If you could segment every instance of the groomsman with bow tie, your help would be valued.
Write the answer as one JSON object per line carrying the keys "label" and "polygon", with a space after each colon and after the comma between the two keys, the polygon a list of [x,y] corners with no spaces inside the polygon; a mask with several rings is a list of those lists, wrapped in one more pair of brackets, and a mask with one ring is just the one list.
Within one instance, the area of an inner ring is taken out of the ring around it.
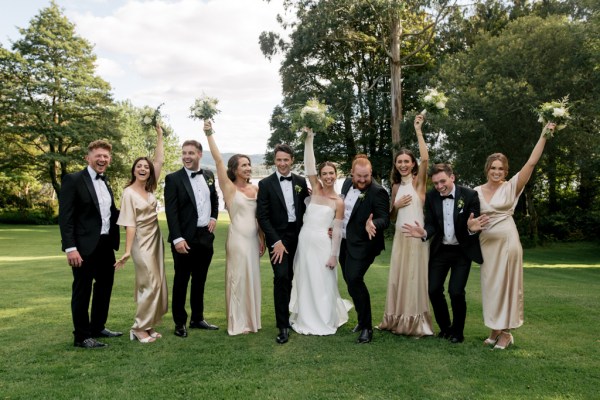
{"label": "groomsman with bow tie", "polygon": [[[59,221],[62,243],[62,250],[66,252],[68,264],[72,267],[73,277],[71,306],[74,329],[74,346],[85,348],[105,348],[105,344],[94,339],[121,336],[122,333],[109,330],[104,326],[107,320],[114,277],[115,250],[119,248],[119,230],[116,224],[119,214],[116,208],[112,192],[106,181],[105,172],[110,163],[112,146],[106,141],[98,140],[89,144],[86,159],[88,165],[84,170],[63,176],[59,199]],[[91,297],[91,317],[88,312]]]}
{"label": "groomsman with bow tie", "polygon": [[289,305],[292,286],[293,272],[293,262],[298,242],[298,236],[302,226],[305,209],[305,199],[309,194],[305,179],[291,172],[291,168],[293,164],[293,151],[289,145],[279,144],[274,149],[276,172],[260,181],[257,199],[257,220],[266,237],[267,247],[270,253],[274,277],[274,297],[276,322],[279,333],[276,338],[276,342],[280,344],[287,343],[289,336]]}
{"label": "groomsman with bow tie", "polygon": [[217,330],[218,327],[207,322],[204,316],[204,291],[208,270],[213,254],[214,231],[218,214],[218,197],[215,186],[214,174],[207,170],[199,170],[200,161],[202,156],[202,145],[196,140],[186,140],[182,146],[182,156],[183,168],[165,177],[165,209],[169,231],[168,240],[171,244],[175,272],[172,295],[172,312],[175,325],[174,335],[184,338],[188,336],[186,325],[188,317],[185,307],[188,285],[191,277],[190,299],[191,313],[189,327],[193,329]]}
{"label": "groomsman with bow tie", "polygon": [[[404,224],[403,233],[424,240],[431,239],[429,267],[429,295],[435,317],[440,329],[438,337],[448,340],[452,343],[462,343],[464,339],[464,329],[467,307],[465,297],[465,290],[472,262],[483,263],[479,240],[479,233],[487,223],[489,217],[480,215],[480,205],[477,193],[472,189],[454,184],[455,178],[450,164],[441,163],[433,166],[429,175],[435,188],[427,193],[425,203],[425,226]],[[448,288],[453,314],[452,322],[444,293],[444,283],[449,272],[451,272]]]}

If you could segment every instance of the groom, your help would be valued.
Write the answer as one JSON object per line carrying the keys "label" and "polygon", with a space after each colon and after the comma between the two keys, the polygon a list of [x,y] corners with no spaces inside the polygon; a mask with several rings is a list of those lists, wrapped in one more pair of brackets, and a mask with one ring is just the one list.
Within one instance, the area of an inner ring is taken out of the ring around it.
{"label": "groom", "polygon": [[[448,340],[452,343],[462,343],[464,339],[464,329],[467,308],[465,296],[465,289],[472,262],[483,263],[478,234],[487,223],[489,217],[480,215],[480,205],[478,195],[474,190],[454,184],[455,177],[449,164],[442,163],[433,165],[430,175],[434,188],[427,193],[425,203],[425,226],[404,224],[402,229],[405,234],[424,240],[431,238],[429,269],[429,296],[440,331],[438,337]],[[453,314],[453,320],[451,320],[444,292],[444,285],[447,275],[451,271],[448,288]]]}
{"label": "groom", "polygon": [[305,210],[305,198],[309,195],[305,179],[290,172],[294,161],[292,148],[285,144],[278,144],[274,149],[276,172],[260,181],[257,199],[257,220],[265,235],[268,248],[271,255],[270,259],[274,275],[274,297],[276,320],[279,333],[276,339],[277,343],[282,344],[287,343],[289,336],[289,305],[292,286],[293,272],[293,262]]}
{"label": "groom", "polygon": [[389,195],[384,188],[372,180],[372,166],[367,156],[358,154],[352,163],[351,178],[346,179],[342,187],[345,208],[342,234],[343,238],[340,251],[340,262],[344,278],[358,314],[358,324],[352,332],[360,332],[357,343],[369,343],[372,339],[372,320],[370,295],[363,278],[374,260],[385,247],[384,240],[384,231],[389,225]]}

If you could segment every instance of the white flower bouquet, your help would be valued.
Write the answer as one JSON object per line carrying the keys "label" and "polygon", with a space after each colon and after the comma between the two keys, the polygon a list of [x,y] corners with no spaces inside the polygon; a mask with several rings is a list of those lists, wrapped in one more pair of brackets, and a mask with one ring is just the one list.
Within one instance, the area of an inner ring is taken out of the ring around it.
{"label": "white flower bouquet", "polygon": [[214,116],[220,113],[220,109],[217,109],[218,99],[209,97],[204,94],[199,98],[195,99],[194,104],[190,108],[190,118],[194,119],[203,120],[213,120]]}
{"label": "white flower bouquet", "polygon": [[294,119],[293,130],[300,131],[305,128],[311,129],[314,133],[319,132],[324,133],[334,120],[329,113],[327,105],[318,101],[315,97],[307,101],[305,106],[297,112]]}
{"label": "white flower bouquet", "polygon": [[[568,99],[568,95],[559,100],[542,103],[535,112],[538,114],[538,122],[541,122],[544,126],[548,123],[551,122],[556,124],[556,130],[562,130],[567,126],[567,122],[570,118]],[[552,137],[553,135],[551,131],[546,131],[545,129],[544,133],[546,137]]]}
{"label": "white flower bouquet", "polygon": [[420,95],[419,100],[421,104],[425,107],[420,114],[425,115],[428,109],[440,113],[447,114],[446,104],[448,100],[447,96],[442,92],[435,88],[426,87],[426,89],[417,91]]}
{"label": "white flower bouquet", "polygon": [[[162,120],[162,116],[160,110],[164,103],[161,103],[156,109],[146,106],[142,109],[140,120],[141,125],[144,130],[148,130],[154,128],[157,124],[161,124]],[[167,131],[163,129],[165,136],[167,135]]]}

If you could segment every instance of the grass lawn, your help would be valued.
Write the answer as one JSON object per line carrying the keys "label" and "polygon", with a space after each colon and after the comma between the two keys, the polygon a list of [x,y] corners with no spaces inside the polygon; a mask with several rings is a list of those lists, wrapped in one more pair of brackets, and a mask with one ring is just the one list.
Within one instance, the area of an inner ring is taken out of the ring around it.
{"label": "grass lawn", "polygon": [[[0,399],[161,399],[165,398],[220,399],[496,399],[599,399],[600,374],[600,245],[592,243],[555,244],[525,251],[525,324],[515,332],[515,346],[505,351],[492,351],[481,345],[488,332],[482,322],[478,266],[472,269],[467,290],[468,311],[464,345],[453,345],[435,338],[411,339],[376,330],[372,344],[356,346],[351,328],[356,324],[356,313],[351,311],[350,321],[333,336],[323,337],[292,335],[287,345],[277,345],[272,296],[272,272],[266,256],[262,260],[262,330],[257,334],[229,337],[226,332],[224,285],[224,246],[228,216],[221,214],[212,266],[209,271],[205,297],[206,319],[222,328],[217,331],[191,331],[187,339],[175,338],[170,311],[158,329],[165,337],[148,346],[129,341],[127,336],[105,340],[109,348],[86,350],[73,347],[70,308],[71,271],[60,248],[60,234],[57,226],[0,226]],[[133,263],[129,262],[125,270],[117,272],[107,327],[128,333],[135,312]],[[391,244],[379,258],[367,273],[367,284],[371,292],[375,324],[383,314]],[[170,251],[166,251],[166,268],[170,291],[172,285],[173,267]],[[340,292],[344,298],[350,297],[340,276]],[[167,227],[163,217],[161,228],[166,237]]]}

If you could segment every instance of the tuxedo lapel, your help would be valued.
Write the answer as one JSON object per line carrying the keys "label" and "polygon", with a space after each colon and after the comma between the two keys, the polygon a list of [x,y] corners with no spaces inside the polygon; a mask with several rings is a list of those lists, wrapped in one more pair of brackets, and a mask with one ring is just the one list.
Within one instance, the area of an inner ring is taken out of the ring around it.
{"label": "tuxedo lapel", "polygon": [[[91,196],[94,204],[99,214],[101,215],[98,197],[96,193],[94,185],[91,177],[87,169],[87,168],[82,171],[82,177]],[[112,194],[109,188],[109,194],[110,192],[112,197]]]}
{"label": "tuxedo lapel", "polygon": [[189,196],[192,203],[192,204],[196,204],[196,201],[193,189],[190,182],[187,172],[183,167],[179,172],[179,179],[182,183],[186,190]]}
{"label": "tuxedo lapel", "polygon": [[[285,200],[281,186],[278,180],[277,175],[278,174],[274,173],[272,175],[271,183],[270,183],[272,188],[275,192],[280,201],[281,205],[282,205],[284,210],[287,212],[287,208]],[[296,203],[296,201],[294,198],[294,203]]]}
{"label": "tuxedo lapel", "polygon": [[461,196],[461,190],[459,186],[455,185],[454,204],[453,217],[455,229],[456,232],[456,226],[458,226],[458,221],[459,215],[458,206],[459,200]]}

